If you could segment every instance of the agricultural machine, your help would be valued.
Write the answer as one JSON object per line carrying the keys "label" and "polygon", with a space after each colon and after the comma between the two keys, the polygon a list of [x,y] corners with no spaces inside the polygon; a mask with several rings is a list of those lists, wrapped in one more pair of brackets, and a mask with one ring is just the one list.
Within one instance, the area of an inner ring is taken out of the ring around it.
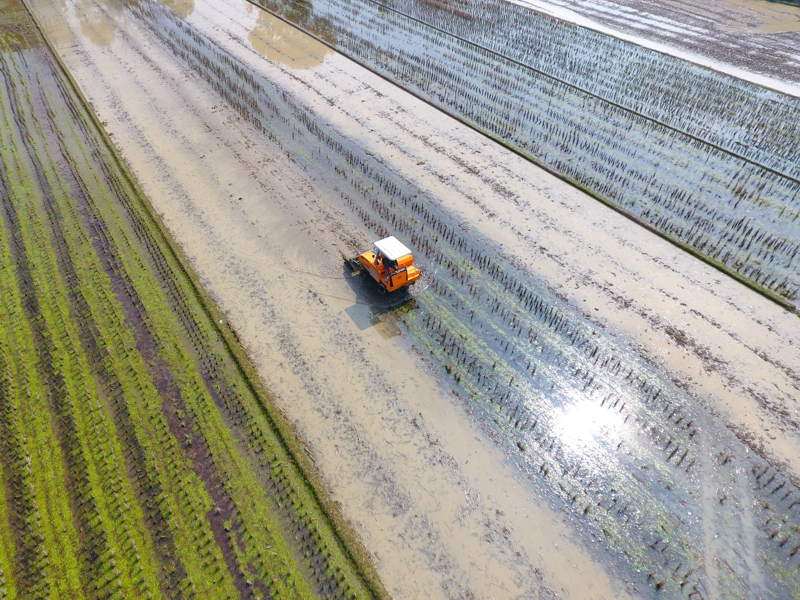
{"label": "agricultural machine", "polygon": [[420,270],[414,266],[412,251],[392,236],[374,243],[373,250],[365,252],[350,261],[356,272],[366,270],[378,284],[378,289],[381,294],[395,291],[410,284],[414,284],[421,276]]}

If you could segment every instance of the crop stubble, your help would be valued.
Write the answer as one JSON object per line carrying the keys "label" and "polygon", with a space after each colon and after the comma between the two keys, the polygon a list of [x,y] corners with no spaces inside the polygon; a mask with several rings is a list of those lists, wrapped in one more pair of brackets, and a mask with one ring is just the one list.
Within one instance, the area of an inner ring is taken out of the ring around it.
{"label": "crop stubble", "polygon": [[1,467],[0,597],[103,597],[155,595],[190,597],[365,597],[382,593],[379,582],[357,565],[360,551],[339,520],[318,484],[308,485],[308,461],[291,454],[299,449],[290,430],[252,381],[253,373],[203,297],[57,63],[22,5],[10,0],[1,6],[2,122],[0,189],[3,199],[2,272],[2,338],[0,344]]}

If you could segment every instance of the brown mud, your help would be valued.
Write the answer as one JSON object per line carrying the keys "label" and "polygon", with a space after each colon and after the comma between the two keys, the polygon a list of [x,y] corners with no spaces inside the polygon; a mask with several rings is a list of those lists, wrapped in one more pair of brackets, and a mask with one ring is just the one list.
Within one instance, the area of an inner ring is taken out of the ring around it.
{"label": "brown mud", "polygon": [[295,69],[302,69],[317,66],[323,63],[325,56],[331,53],[330,49],[314,40],[294,27],[262,10],[255,8],[252,4],[245,2],[245,10],[257,15],[257,24],[248,35],[248,41],[257,52],[269,60],[281,63]]}

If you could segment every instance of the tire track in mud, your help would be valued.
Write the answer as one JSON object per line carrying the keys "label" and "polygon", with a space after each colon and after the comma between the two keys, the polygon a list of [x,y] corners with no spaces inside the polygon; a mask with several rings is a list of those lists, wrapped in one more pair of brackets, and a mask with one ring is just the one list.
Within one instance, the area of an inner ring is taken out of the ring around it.
{"label": "tire track in mud", "polygon": [[[432,273],[428,290],[417,295],[418,309],[405,316],[409,332],[434,358],[522,455],[530,471],[568,508],[581,528],[606,542],[657,593],[706,597],[708,573],[700,559],[704,528],[711,528],[734,546],[751,521],[758,527],[758,546],[767,555],[773,590],[798,590],[797,487],[759,456],[749,440],[742,440],[625,346],[567,308],[565,302],[498,255],[492,245],[476,236],[459,233],[453,218],[437,208],[437,202],[353,146],[350,141],[294,101],[291,94],[274,86],[171,14],[148,2],[132,9],[171,50],[177,54],[247,121],[315,175],[320,174],[358,218],[379,236],[396,233],[414,245],[426,270]],[[607,435],[591,456],[575,451],[564,439],[559,420],[575,404],[612,416],[621,434]],[[717,530],[699,501],[708,482],[721,482],[719,501],[736,527]],[[743,484],[760,500],[757,508],[737,504],[724,491]],[[699,444],[698,430],[721,456],[708,473],[697,460],[708,448]],[[741,577],[746,564],[732,560],[736,575]],[[709,520],[687,517],[688,511]]]}

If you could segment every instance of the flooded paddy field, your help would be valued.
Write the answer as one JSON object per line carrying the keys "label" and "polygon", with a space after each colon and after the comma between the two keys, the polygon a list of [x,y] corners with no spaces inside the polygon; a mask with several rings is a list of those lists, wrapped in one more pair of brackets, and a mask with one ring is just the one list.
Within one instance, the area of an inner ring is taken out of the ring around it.
{"label": "flooded paddy field", "polygon": [[328,0],[312,5],[296,19],[293,9],[265,2],[261,5],[282,13],[332,43],[334,47],[545,166],[733,276],[797,309],[799,298],[800,224],[800,158],[797,145],[800,100],[594,31],[542,15],[515,4],[490,0],[440,6],[411,0],[386,4],[369,0]]}
{"label": "flooded paddy field", "polygon": [[789,86],[796,91],[800,82],[800,62],[796,52],[800,45],[800,4],[795,0],[722,0],[712,4],[685,0],[654,2],[647,0],[620,0],[584,2],[580,0],[520,0],[519,4],[656,48],[666,53],[686,57],[693,61],[772,87]]}
{"label": "flooded paddy field", "polygon": [[229,328],[196,285],[147,204],[21,3],[5,0],[0,5],[0,194],[2,201],[0,244],[0,589],[1,599],[130,597],[369,598],[384,593],[367,560],[324,491],[293,432],[267,396]]}
{"label": "flooded paddy field", "polygon": [[[250,4],[230,1],[112,3],[35,1],[35,11],[65,62],[208,290],[224,311],[277,401],[307,442],[308,455],[370,553],[389,592],[398,598],[533,597],[613,598],[622,597],[793,597],[800,591],[798,388],[800,384],[800,334],[796,315],[696,259],[542,170]],[[426,277],[410,294],[384,298],[342,261],[389,233],[412,245]]]}

